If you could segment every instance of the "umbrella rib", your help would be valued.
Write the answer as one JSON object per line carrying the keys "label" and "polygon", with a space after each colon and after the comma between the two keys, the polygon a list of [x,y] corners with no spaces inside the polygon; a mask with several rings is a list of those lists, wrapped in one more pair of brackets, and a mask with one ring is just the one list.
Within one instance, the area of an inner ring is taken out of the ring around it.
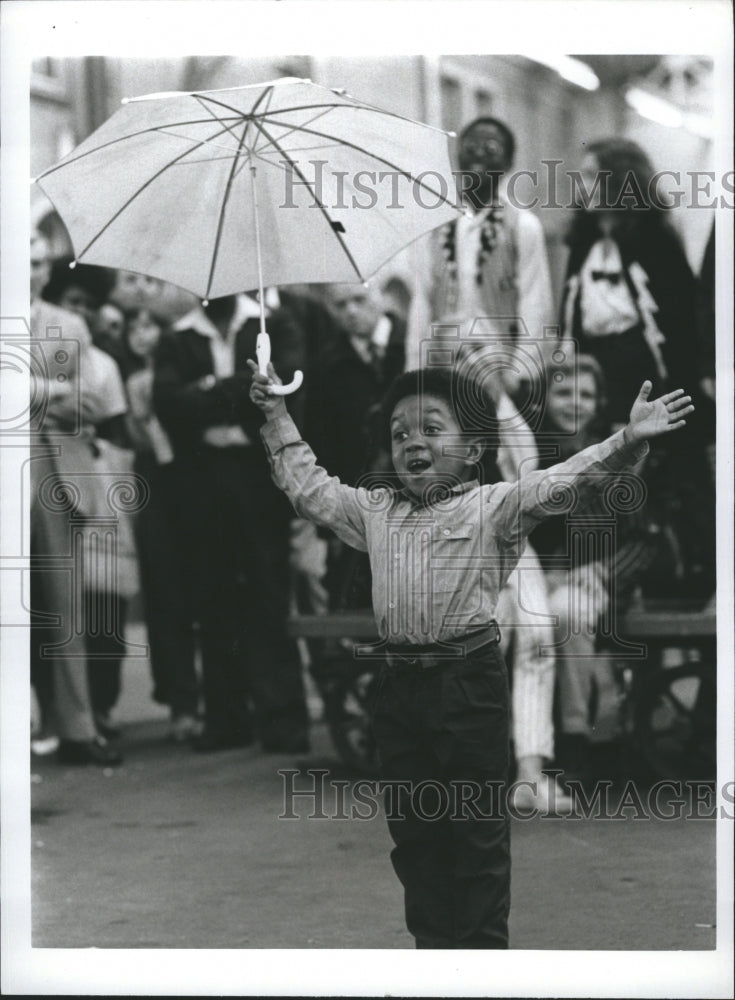
{"label": "umbrella rib", "polygon": [[[253,105],[250,114],[240,113],[240,121],[245,121],[245,129],[242,135],[238,141],[238,151],[236,155],[235,161],[243,148],[245,138],[254,112],[263,101],[266,101],[266,114],[275,89],[271,86],[265,88],[260,94]],[[232,111],[237,111],[237,109],[219,100],[208,97],[204,94],[198,93],[193,95],[198,102],[205,108],[215,121],[221,120],[211,108],[207,107],[206,101]],[[233,130],[227,129],[232,133],[233,138],[237,138]],[[240,169],[244,167],[245,161],[244,159]],[[256,151],[254,146],[251,152]],[[257,137],[255,141],[257,144]]]}
{"label": "umbrella rib", "polygon": [[[334,142],[324,143],[312,146],[302,147],[292,147],[288,152],[295,153],[307,151],[316,151],[337,148],[342,144],[338,141]],[[257,150],[257,154],[263,158],[265,162],[272,162],[266,158],[269,153],[273,153],[280,152],[277,150],[266,149],[265,143],[261,150]]]}
{"label": "umbrella rib", "polygon": [[277,109],[271,113],[280,114],[323,107],[327,109],[342,108],[349,110],[359,110],[368,111],[387,116],[437,132],[448,135],[446,130],[427,124],[389,110],[350,98],[344,102],[298,105]]}
{"label": "umbrella rib", "polygon": [[305,133],[336,141],[337,144],[357,151],[391,168],[398,173],[407,177],[426,191],[457,210],[459,214],[462,214],[460,209],[444,195],[417,178],[410,171],[402,170],[399,166],[371,151],[338,136],[305,127],[294,126]]}
{"label": "umbrella rib", "polygon": [[229,174],[225,191],[221,203],[210,267],[210,271],[204,298],[208,298],[210,293],[216,267],[224,224],[225,213],[233,182],[235,172],[240,154],[244,145],[247,132],[250,122],[247,122],[240,138],[237,154],[233,159]]}
{"label": "umbrella rib", "polygon": [[[174,133],[167,133],[166,129],[187,125],[210,124],[214,121],[224,123],[225,119],[215,119],[209,118],[184,121],[154,126],[118,137],[61,162],[47,169],[36,178],[36,183],[49,175],[86,157],[121,142],[154,132],[161,132],[177,137]],[[218,135],[223,135],[228,129],[226,125]],[[199,141],[198,145],[203,145],[210,140]],[[242,121],[242,114],[236,119]]]}
{"label": "umbrella rib", "polygon": [[[312,116],[312,117],[306,120],[304,124],[308,126],[320,118],[328,114],[330,110],[339,105],[330,105],[329,107]],[[280,137],[281,143],[288,136],[300,130],[301,126],[292,126],[285,134]],[[267,109],[265,114],[269,113]],[[276,112],[270,112],[273,113],[278,113],[277,109]]]}
{"label": "umbrella rib", "polygon": [[256,127],[262,132],[273,146],[280,151],[286,159],[310,192],[320,210],[329,224],[331,231],[336,238],[359,278],[364,281],[365,280],[352,254],[343,239],[340,233],[336,230],[334,223],[323,204],[317,196],[316,191],[304,176],[297,166],[295,161],[290,158],[285,150],[280,149],[278,143],[267,131],[263,126],[261,122],[255,122]]}
{"label": "umbrella rib", "polygon": [[[193,150],[188,149],[173,160],[166,164],[150,177],[140,186],[114,214],[87,244],[80,253],[76,255],[76,259],[80,262],[84,255],[90,248],[116,220],[129,205],[160,176],[168,169],[176,165]],[[199,145],[205,145],[207,140],[203,140]]]}

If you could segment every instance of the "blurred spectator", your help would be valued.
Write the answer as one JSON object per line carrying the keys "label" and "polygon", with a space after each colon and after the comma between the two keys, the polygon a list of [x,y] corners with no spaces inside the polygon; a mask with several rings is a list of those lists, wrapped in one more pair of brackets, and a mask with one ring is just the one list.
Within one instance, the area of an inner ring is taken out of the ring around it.
{"label": "blurred spectator", "polygon": [[70,514],[82,516],[91,511],[90,494],[82,487],[96,471],[90,421],[94,400],[80,391],[82,362],[91,347],[89,329],[80,317],[39,298],[50,272],[47,243],[38,233],[31,238],[31,329],[38,370],[35,395],[43,401],[43,421],[31,451],[31,675],[40,707],[40,729],[33,742],[37,751],[53,751],[58,734],[58,757],[62,763],[108,766],[121,763],[120,753],[97,732],[89,693],[87,667],[88,644],[85,630],[77,628],[81,566],[76,560],[70,570],[68,562],[73,552]]}
{"label": "blurred spectator", "polygon": [[[644,514],[641,507],[646,492],[640,480],[638,486],[626,480],[621,486],[621,495],[639,496],[640,502],[627,514],[611,506],[609,490],[601,494],[597,503],[586,507],[582,519],[575,521],[573,508],[540,523],[529,536],[546,571],[550,613],[558,617],[555,635],[559,700],[559,758],[569,777],[587,777],[590,761],[590,745],[594,743],[600,758],[606,750],[609,761],[618,733],[618,688],[610,651],[599,649],[598,628],[603,617],[607,620],[605,635],[615,635],[616,615],[624,613],[649,557]],[[547,372],[543,417],[537,435],[541,456],[538,467],[548,467],[607,437],[610,431],[605,418],[605,389],[601,366],[590,356],[579,356],[576,367],[573,357]],[[609,522],[614,517],[614,534]]]}
{"label": "blurred spectator", "polygon": [[106,301],[115,281],[115,273],[105,268],[77,263],[72,268],[73,258],[65,257],[53,261],[49,281],[43,291],[43,298],[83,317],[94,339],[98,310]]}
{"label": "blurred spectator", "polygon": [[684,384],[697,352],[695,318],[695,282],[680,240],[667,218],[666,206],[655,196],[654,169],[645,152],[634,142],[620,138],[610,138],[587,144],[580,171],[586,189],[591,195],[586,206],[581,197],[567,239],[570,251],[562,311],[562,335],[576,340],[581,351],[596,358],[606,373],[609,417],[614,424],[624,424],[643,378],[653,379],[653,396]]}
{"label": "blurred spectator", "polygon": [[[85,563],[83,577],[85,635],[89,686],[96,727],[102,736],[118,736],[118,730],[110,716],[121,692],[121,671],[125,648],[126,599],[137,591],[138,579],[131,517],[126,511],[110,509],[108,490],[117,474],[130,471],[132,463],[125,422],[127,403],[118,365],[109,355],[90,343],[80,356],[79,383],[82,405],[82,428],[92,453],[91,472],[84,486],[88,494],[90,521],[84,532]],[[110,287],[110,276],[103,269],[79,265],[71,270],[63,260],[53,264],[51,279],[43,294],[46,298],[66,308],[84,320],[90,333],[106,289]],[[111,552],[99,550],[105,536],[95,522],[96,517],[108,518],[115,515],[118,548]]]}
{"label": "blurred spectator", "polygon": [[339,328],[332,314],[325,303],[325,290],[327,286],[319,285],[297,284],[281,289],[268,289],[266,293],[266,303],[273,308],[281,305],[292,314],[304,336],[304,388],[309,398],[309,387],[312,383],[312,374],[317,358],[335,343],[339,335]]}
{"label": "blurred spectator", "polygon": [[152,310],[169,324],[180,318],[196,306],[198,300],[195,295],[176,286],[149,275],[140,274],[132,271],[117,270],[114,285],[108,297],[109,301],[124,311],[145,308]]}
{"label": "blurred spectator", "polygon": [[[116,272],[105,268],[92,265],[77,264],[72,267],[73,257],[62,257],[53,262],[50,279],[43,293],[45,299],[81,316],[85,321],[95,347],[114,359],[118,366],[122,368],[122,316],[117,307],[106,302],[116,280]],[[101,323],[100,316],[105,309],[106,319]],[[116,324],[119,332],[115,335]]]}
{"label": "blurred spectator", "polygon": [[[186,509],[190,542],[195,548],[197,588],[195,612],[201,627],[205,728],[194,747],[204,752],[252,743],[254,735],[250,704],[255,708],[255,729],[265,751],[300,752],[308,747],[307,717],[300,663],[295,642],[286,637],[285,624],[289,608],[289,505],[273,484],[259,432],[263,417],[248,397],[251,374],[246,361],[255,357],[259,307],[250,296],[230,296],[199,306],[176,322],[170,335],[161,338],[155,357],[154,408],[169,436],[187,488],[179,502]],[[267,315],[275,368],[287,380],[303,360],[303,337],[288,312],[279,309]],[[290,407],[299,408],[298,394],[288,397]]]}
{"label": "blurred spectator", "polygon": [[[568,237],[570,255],[562,311],[563,335],[575,339],[581,351],[595,357],[606,375],[608,416],[614,427],[626,423],[630,404],[645,377],[653,381],[653,395],[692,384],[691,370],[700,371],[707,351],[702,348],[696,321],[696,284],[680,240],[668,221],[666,206],[656,192],[653,167],[643,150],[630,140],[611,138],[589,144],[580,170],[591,197],[577,208]],[[649,510],[658,521],[662,552],[648,572],[644,587],[650,596],[704,598],[714,589],[714,485],[706,460],[706,410],[698,384],[691,389],[696,409],[684,432],[675,441],[664,441],[651,456],[646,472],[650,493]]]}
{"label": "blurred spectator", "polygon": [[715,303],[715,225],[713,221],[705,250],[698,280],[697,310],[699,342],[700,346],[697,353],[700,360],[699,370],[701,397],[699,409],[699,423],[702,428],[708,456],[712,481],[716,481],[715,457],[716,403],[716,326]]}
{"label": "blurred spectator", "polygon": [[715,397],[716,328],[715,303],[715,225],[713,221],[703,257],[699,278],[697,300],[699,342],[700,346],[697,355],[700,361],[699,369],[700,387],[703,393],[709,400],[714,401]]}
{"label": "blurred spectator", "polygon": [[[553,641],[545,578],[533,546],[527,542],[517,565],[499,594],[496,615],[500,628],[503,653],[512,667],[512,733],[518,785],[514,790],[515,808],[569,813],[573,802],[543,770],[555,760],[553,714],[555,663],[552,647]],[[538,467],[538,453],[534,435],[506,392],[495,348],[464,340],[457,368],[493,400],[498,425],[487,429],[498,439],[497,458],[492,466],[483,461],[482,471],[485,482],[504,480],[511,483]]]}
{"label": "blurred spectator", "polygon": [[[420,343],[431,336],[431,325],[451,313],[468,319],[489,318],[499,335],[517,347],[519,337],[530,337],[536,343],[543,341],[544,327],[554,321],[554,307],[544,237],[540,221],[529,211],[520,209],[508,201],[505,175],[514,162],[515,138],[508,126],[493,117],[481,117],[467,124],[458,139],[459,174],[468,214],[440,229],[416,246],[428,259],[418,265],[422,284],[411,305],[407,346],[407,368],[421,366]],[[517,363],[507,365],[504,370],[507,390],[513,395],[519,378],[541,379],[542,371],[529,371],[520,354]]]}
{"label": "blurred spectator", "polygon": [[[387,387],[405,368],[405,324],[397,316],[384,312],[381,293],[374,287],[355,284],[340,284],[328,287],[327,301],[339,333],[319,356],[312,372],[307,420],[307,434],[321,465],[347,485],[354,486],[364,474],[380,466],[379,404]],[[327,581],[333,606],[369,607],[371,602],[369,561],[366,556],[331,538]],[[385,454],[383,466],[389,461]]]}
{"label": "blurred spectator", "polygon": [[137,516],[135,524],[147,633],[154,686],[153,699],[171,709],[171,737],[179,743],[197,734],[198,684],[195,667],[195,650],[191,590],[193,569],[185,525],[183,498],[187,495],[187,485],[168,438],[153,409],[154,354],[164,328],[163,322],[147,309],[140,308],[126,314],[123,341],[126,352],[126,367],[130,372],[125,385],[129,401],[128,430],[135,452],[135,471],[148,483],[149,501]]}
{"label": "blurred spectator", "polygon": [[95,345],[115,358],[119,353],[122,345],[125,326],[125,319],[123,311],[117,306],[110,302],[104,302],[97,311],[94,321],[93,337]]}
{"label": "blurred spectator", "polygon": [[381,292],[372,286],[345,284],[328,286],[327,302],[336,322],[339,335],[319,355],[314,376],[313,404],[307,422],[319,462],[331,473],[349,485],[355,485],[360,475],[367,471],[376,458],[377,432],[377,408],[387,386],[405,369],[405,325],[397,316],[384,312]]}

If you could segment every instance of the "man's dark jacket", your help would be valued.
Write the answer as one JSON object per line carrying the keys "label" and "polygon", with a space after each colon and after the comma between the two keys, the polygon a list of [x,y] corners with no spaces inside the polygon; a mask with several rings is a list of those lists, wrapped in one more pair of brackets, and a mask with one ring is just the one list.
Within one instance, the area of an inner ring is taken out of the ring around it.
{"label": "man's dark jacket", "polygon": [[[170,331],[161,338],[155,357],[154,406],[159,418],[169,435],[177,458],[194,458],[202,448],[202,435],[207,428],[225,425],[239,425],[266,462],[259,431],[264,421],[263,413],[248,399],[252,376],[246,360],[256,358],[255,349],[259,323],[258,318],[248,318],[235,336],[235,374],[219,380],[210,388],[202,387],[201,380],[206,376],[214,374],[210,338],[194,329]],[[295,369],[303,367],[303,334],[287,311],[278,309],[267,318],[267,329],[271,339],[273,365],[284,383],[289,382]],[[298,423],[301,412],[300,391],[286,399],[289,409]]]}

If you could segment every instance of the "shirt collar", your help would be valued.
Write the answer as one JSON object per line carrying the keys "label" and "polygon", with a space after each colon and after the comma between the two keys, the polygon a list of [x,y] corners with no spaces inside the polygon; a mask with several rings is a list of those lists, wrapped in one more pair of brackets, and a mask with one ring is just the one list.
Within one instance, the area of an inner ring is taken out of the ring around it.
{"label": "shirt collar", "polygon": [[[477,478],[464,482],[450,488],[448,495],[459,496],[469,492],[479,487],[479,481]],[[397,495],[411,503],[414,507],[421,508],[428,508],[431,506],[420,501],[404,487],[397,491]]]}
{"label": "shirt collar", "polygon": [[[201,304],[197,304],[190,312],[186,314],[173,324],[173,330],[177,331],[191,329],[203,336],[213,339],[219,338],[220,334],[216,327],[207,316]],[[258,303],[250,296],[242,294],[236,297],[235,311],[228,328],[228,336],[242,327],[248,319],[259,317],[260,311]],[[266,306],[265,315],[269,316],[269,311]]]}

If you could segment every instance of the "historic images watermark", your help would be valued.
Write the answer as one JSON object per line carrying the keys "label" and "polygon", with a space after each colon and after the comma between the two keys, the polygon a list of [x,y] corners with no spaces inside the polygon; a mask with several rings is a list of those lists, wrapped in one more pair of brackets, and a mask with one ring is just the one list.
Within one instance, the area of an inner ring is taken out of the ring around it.
{"label": "historic images watermark", "polygon": [[[631,779],[617,792],[612,781],[599,781],[588,789],[576,780],[567,784],[573,804],[572,812],[557,813],[553,796],[545,810],[514,805],[514,791],[520,787],[529,788],[535,794],[538,790],[535,782],[521,781],[506,785],[502,782],[461,780],[446,782],[428,779],[413,783],[407,780],[361,778],[353,780],[331,778],[328,768],[282,769],[277,772],[281,778],[282,805],[279,820],[373,820],[382,814],[390,821],[414,818],[424,821],[502,820],[508,817],[523,821],[537,818],[562,818],[571,822],[589,819],[610,821],[643,820],[675,821],[688,820],[735,819],[735,781],[724,782],[718,793],[712,782],[701,780],[660,780],[644,789]],[[550,771],[556,778],[563,772]],[[297,778],[307,783],[298,786]]]}
{"label": "historic images watermark", "polygon": [[[513,170],[503,175],[504,199],[515,208],[524,210],[590,208],[618,211],[687,206],[696,209],[735,208],[735,171],[728,171],[719,176],[713,171],[694,170],[684,171],[665,169],[656,171],[644,185],[632,170],[620,182],[613,184],[611,171],[600,170],[591,181],[579,170],[565,168],[562,159],[542,159],[542,170]],[[425,171],[415,176],[399,170],[362,170],[354,172],[328,169],[329,160],[310,159],[305,161],[282,160],[284,184],[280,208],[311,207],[332,210],[372,209],[381,201],[387,209],[400,210],[412,204],[423,209],[433,210],[448,202],[460,209],[470,194],[481,187],[483,174],[453,171],[451,179],[437,171]]]}

